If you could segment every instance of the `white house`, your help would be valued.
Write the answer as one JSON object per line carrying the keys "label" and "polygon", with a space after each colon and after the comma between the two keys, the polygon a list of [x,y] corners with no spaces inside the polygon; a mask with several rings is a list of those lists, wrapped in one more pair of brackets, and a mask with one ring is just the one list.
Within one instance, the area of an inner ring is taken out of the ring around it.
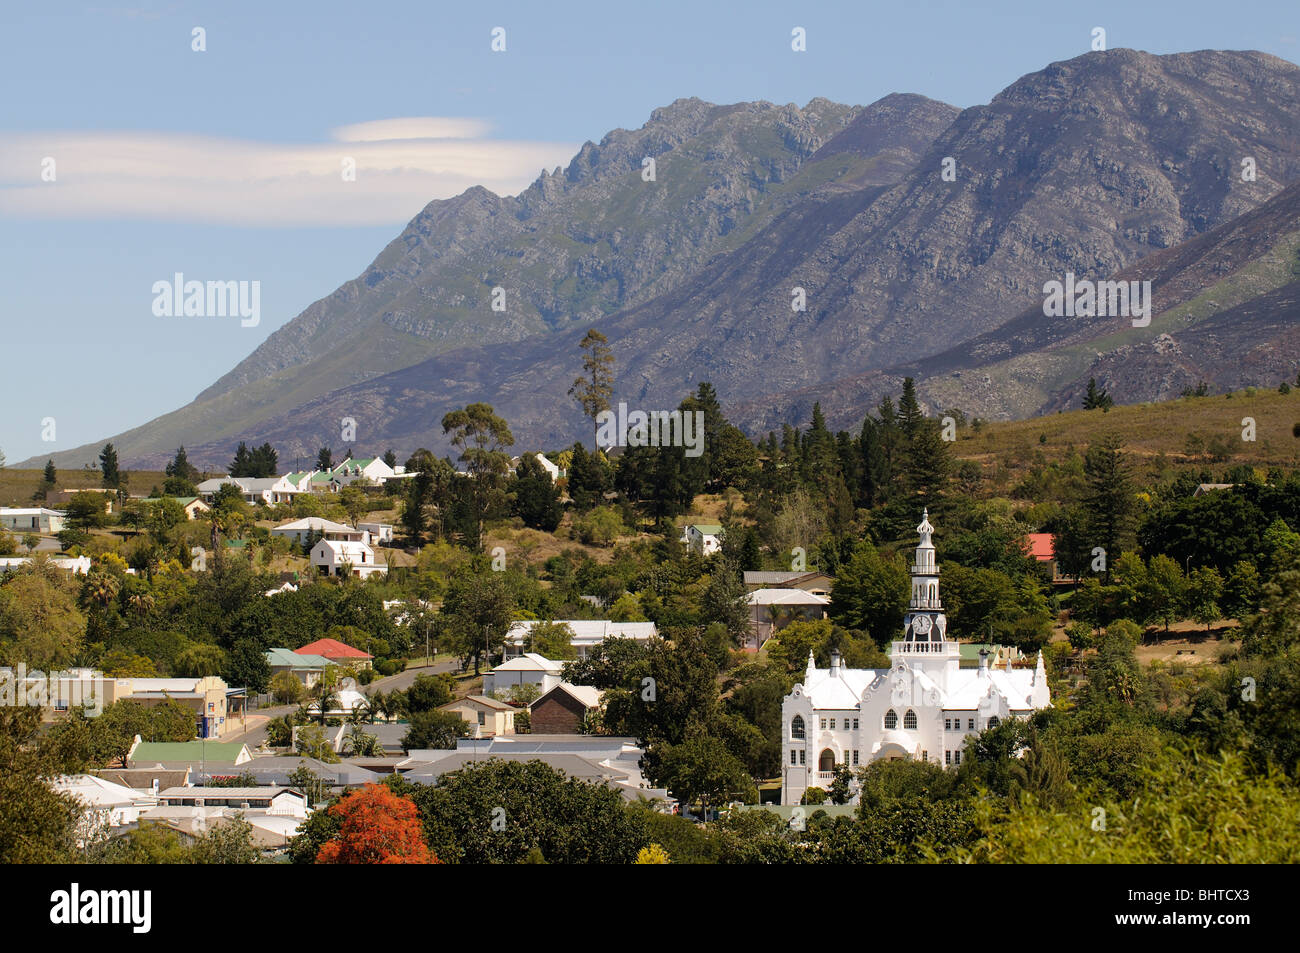
{"label": "white house", "polygon": [[304,491],[284,477],[258,478],[224,476],[201,482],[197,488],[200,498],[209,505],[223,485],[231,484],[237,487],[245,501],[254,504],[261,502],[269,505],[290,502]]}
{"label": "white house", "polygon": [[269,531],[271,535],[289,538],[300,544],[304,543],[309,535],[319,538],[338,541],[367,542],[364,530],[319,517],[308,517],[280,524]]}
{"label": "white house", "polygon": [[324,570],[326,574],[334,576],[349,575],[363,579],[377,573],[382,574],[387,573],[387,565],[376,562],[373,549],[363,542],[355,541],[320,539],[310,552],[310,561],[313,566]]}
{"label": "white house", "polygon": [[[557,481],[564,475],[564,471],[557,465],[547,458],[544,454],[538,452],[531,455],[548,475],[553,483]],[[516,469],[522,458],[515,460]]]}
{"label": "white house", "polygon": [[[579,658],[586,658],[590,650],[609,638],[624,638],[647,641],[657,636],[656,625],[651,622],[616,622],[604,620],[555,620],[556,624],[565,624],[575,633],[570,641]],[[537,620],[527,620],[514,623],[507,632],[504,642],[504,659],[508,661],[525,654],[529,634],[534,626],[541,623]]]}
{"label": "white house", "polygon": [[223,786],[204,787],[185,786],[165,789],[158,794],[158,800],[168,807],[222,807],[245,811],[254,811],[268,815],[305,819],[307,815],[307,800],[304,794],[294,789],[274,786],[227,787]]}
{"label": "white house", "polygon": [[686,545],[689,550],[706,556],[720,551],[723,532],[721,524],[688,524],[684,529],[683,534],[680,541]]}
{"label": "white house", "polygon": [[369,535],[365,541],[371,545],[391,544],[393,540],[394,525],[372,521],[362,521],[357,523],[357,529]]}
{"label": "white house", "polygon": [[508,692],[514,687],[526,684],[536,685],[540,695],[560,684],[563,680],[561,675],[564,663],[548,659],[538,653],[525,653],[500,664],[490,672],[484,674],[483,687],[483,695],[490,695],[494,692]]}
{"label": "white house", "polygon": [[93,775],[82,774],[55,778],[49,785],[57,792],[71,795],[81,806],[83,811],[77,830],[77,841],[83,844],[105,829],[117,828],[137,823],[141,814],[160,803],[154,794],[138,791]]}
{"label": "white house", "polygon": [[0,507],[0,529],[18,533],[53,534],[64,530],[66,516],[65,512],[39,507]]}
{"label": "white house", "polygon": [[368,482],[379,486],[396,475],[394,470],[385,463],[381,457],[356,459],[349,458],[332,471],[334,478],[340,485],[345,486],[355,482]]}
{"label": "white house", "polygon": [[[92,561],[90,556],[72,557],[55,556],[49,558],[50,564],[78,575],[87,575],[91,568]],[[32,561],[32,556],[24,557],[0,557],[0,572],[10,569],[16,569]]]}
{"label": "white house", "polygon": [[911,597],[901,640],[893,642],[890,669],[849,669],[842,666],[837,652],[832,654],[829,669],[818,669],[810,654],[804,678],[782,702],[783,804],[798,804],[808,787],[828,788],[839,765],[855,768],[876,759],[917,759],[953,766],[960,764],[965,739],[1010,717],[1024,717],[1051,704],[1041,652],[1034,670],[990,669],[984,656],[978,669],[960,668],[959,643],[946,639],[947,623],[939,593],[939,575],[927,512],[917,528],[920,538],[912,571]]}

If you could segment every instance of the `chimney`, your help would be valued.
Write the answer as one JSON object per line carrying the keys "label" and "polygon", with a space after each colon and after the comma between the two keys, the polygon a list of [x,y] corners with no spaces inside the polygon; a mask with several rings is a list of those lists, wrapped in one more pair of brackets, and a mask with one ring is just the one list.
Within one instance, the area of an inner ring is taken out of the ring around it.
{"label": "chimney", "polygon": [[838,649],[834,649],[831,653],[830,662],[830,672],[832,676],[838,675],[841,667],[841,655]]}
{"label": "chimney", "polygon": [[979,652],[979,678],[987,677],[988,667],[988,658],[989,654],[987,650],[982,647]]}

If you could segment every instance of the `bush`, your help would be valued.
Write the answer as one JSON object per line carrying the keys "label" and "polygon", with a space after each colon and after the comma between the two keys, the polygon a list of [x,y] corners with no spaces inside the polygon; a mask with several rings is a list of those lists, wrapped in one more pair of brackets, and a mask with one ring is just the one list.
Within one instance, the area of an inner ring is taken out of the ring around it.
{"label": "bush", "polygon": [[279,705],[294,704],[300,701],[305,693],[305,689],[301,681],[289,672],[282,671],[275,674],[271,679],[269,685],[269,690],[274,701]]}
{"label": "bush", "polygon": [[819,787],[811,787],[806,790],[800,802],[805,805],[819,805],[825,803],[828,797],[827,791]]}
{"label": "bush", "polygon": [[626,528],[617,508],[605,506],[594,509],[574,521],[574,529],[581,541],[587,545],[610,546],[622,535],[626,533]]}

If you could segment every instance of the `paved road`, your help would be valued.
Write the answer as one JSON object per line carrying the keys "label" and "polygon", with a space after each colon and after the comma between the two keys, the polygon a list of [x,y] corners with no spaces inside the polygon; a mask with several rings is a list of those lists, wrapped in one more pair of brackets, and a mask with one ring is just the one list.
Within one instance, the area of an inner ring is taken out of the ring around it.
{"label": "paved road", "polygon": [[[247,744],[250,749],[256,749],[267,739],[266,722],[296,710],[299,705],[283,705],[249,711],[246,720],[247,728],[243,731],[227,735],[219,740],[226,742]],[[413,665],[402,672],[392,676],[377,679],[361,689],[363,693],[370,694],[376,691],[388,692],[408,689],[418,675],[457,671],[458,664],[455,659],[435,660],[432,665],[426,668],[421,657],[418,665]]]}

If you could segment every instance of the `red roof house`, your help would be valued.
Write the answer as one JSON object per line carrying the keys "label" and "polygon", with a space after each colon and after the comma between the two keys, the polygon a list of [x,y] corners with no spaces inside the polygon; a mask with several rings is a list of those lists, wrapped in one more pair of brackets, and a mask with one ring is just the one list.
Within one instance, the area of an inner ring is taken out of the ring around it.
{"label": "red roof house", "polygon": [[340,664],[369,665],[373,656],[360,650],[347,645],[338,640],[330,638],[325,638],[310,643],[294,650],[297,654],[310,655],[318,655]]}
{"label": "red roof house", "polygon": [[1047,533],[1032,533],[1025,536],[1024,552],[1039,562],[1048,564],[1052,574],[1052,584],[1057,585],[1064,585],[1068,583],[1068,578],[1062,575],[1056,558],[1053,534]]}
{"label": "red roof house", "polygon": [[1026,536],[1028,554],[1039,561],[1052,561],[1055,557],[1053,536],[1049,533],[1031,533]]}

